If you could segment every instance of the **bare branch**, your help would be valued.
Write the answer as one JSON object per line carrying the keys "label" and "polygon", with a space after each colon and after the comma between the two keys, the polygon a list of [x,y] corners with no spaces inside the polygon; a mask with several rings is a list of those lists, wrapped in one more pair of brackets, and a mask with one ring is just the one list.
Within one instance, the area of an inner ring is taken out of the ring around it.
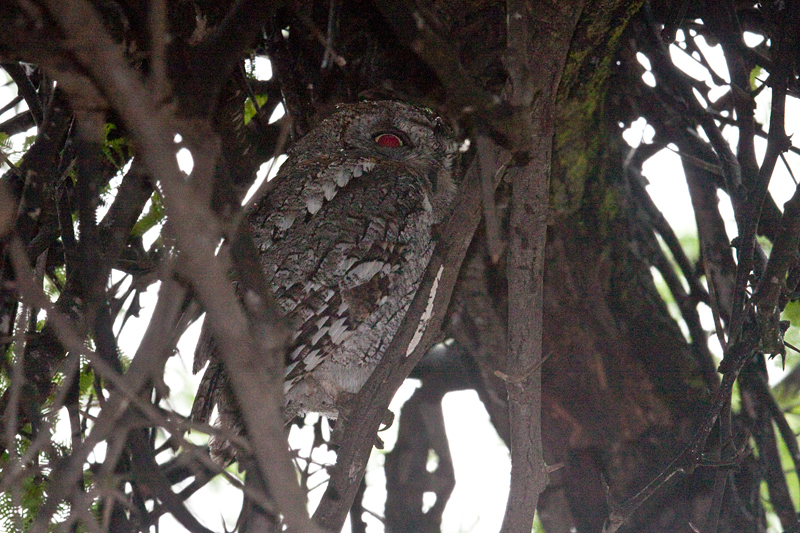
{"label": "bare branch", "polygon": [[509,339],[506,371],[511,438],[511,486],[502,529],[506,533],[527,533],[531,529],[539,495],[547,484],[546,466],[542,454],[541,417],[541,377],[543,281],[546,236],[550,200],[549,193],[556,96],[572,36],[583,6],[579,2],[568,6],[555,3],[534,6],[528,2],[511,0],[506,3],[507,12],[509,89],[507,97],[519,118],[521,128],[518,133],[519,144],[514,149],[528,161],[524,166],[509,170],[513,185],[508,260],[509,308]]}
{"label": "bare branch", "polygon": [[[464,178],[450,218],[442,229],[441,237],[418,289],[398,331],[374,372],[348,407],[348,412],[358,415],[338,421],[335,444],[339,446],[337,463],[332,470],[328,487],[313,518],[322,526],[333,531],[341,529],[359,486],[379,426],[384,417],[390,401],[395,392],[427,350],[440,339],[440,330],[460,266],[481,216],[481,194],[480,171],[477,164],[473,163]],[[422,338],[409,354],[409,347],[416,332],[424,320],[428,320]],[[498,169],[502,164],[502,149],[494,146]]]}
{"label": "bare branch", "polygon": [[[266,321],[266,344],[256,344],[250,335],[247,320],[232,287],[228,282],[225,268],[214,252],[219,235],[208,207],[193,201],[195,195],[180,175],[171,145],[174,133],[138,78],[127,66],[118,48],[113,45],[92,9],[84,1],[77,1],[66,7],[58,1],[49,3],[50,10],[68,34],[85,45],[76,49],[75,53],[82,65],[90,71],[95,81],[126,123],[148,169],[158,181],[182,258],[183,272],[193,283],[212,320],[215,337],[221,346],[233,385],[240,398],[263,397],[265,391],[271,391],[272,402],[257,411],[245,399],[242,406],[261,472],[269,481],[271,492],[275,497],[290,527],[299,531],[315,531],[305,514],[304,499],[297,486],[282,431],[282,418],[279,410],[280,382],[269,374],[263,363],[281,359],[283,346],[281,324]],[[205,231],[198,232],[198,220],[209,221],[200,225]]]}

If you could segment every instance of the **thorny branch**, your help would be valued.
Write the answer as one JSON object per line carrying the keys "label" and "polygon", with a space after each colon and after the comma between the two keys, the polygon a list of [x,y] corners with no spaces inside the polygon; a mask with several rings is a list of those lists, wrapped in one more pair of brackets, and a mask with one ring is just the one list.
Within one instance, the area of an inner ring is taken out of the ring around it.
{"label": "thorny branch", "polygon": [[[84,463],[86,456],[97,443],[108,438],[111,446],[105,463],[102,468],[105,476],[113,474],[123,444],[136,447],[136,428],[126,439],[127,425],[113,423],[127,410],[126,405],[135,406],[152,425],[170,428],[173,424],[165,420],[153,406],[139,398],[138,394],[145,391],[144,385],[152,382],[158,389],[163,371],[163,364],[173,352],[177,337],[197,315],[197,310],[191,306],[184,308],[187,291],[172,282],[173,268],[167,263],[161,271],[162,293],[151,324],[155,329],[146,333],[138,354],[126,374],[130,384],[115,378],[115,370],[103,366],[116,361],[116,348],[109,322],[102,320],[97,322],[96,329],[99,353],[106,354],[100,358],[91,355],[88,362],[109,385],[113,385],[110,398],[104,399],[97,390],[103,407],[89,436],[81,442],[80,434],[86,432],[86,428],[73,425],[73,435],[79,435],[69,460],[62,462],[53,475],[56,481],[50,484],[49,498],[41,508],[38,520],[32,525],[33,531],[45,527],[54,512],[64,499],[65,494],[76,487],[76,480],[84,474]],[[55,3],[50,7],[66,31],[74,38],[71,43],[93,43],[94,47],[79,48],[74,66],[82,69],[80,64],[98,67],[87,70],[102,89],[116,98],[111,102],[123,117],[137,143],[138,154],[153,177],[162,185],[161,192],[170,214],[170,225],[180,227],[180,206],[175,207],[175,202],[191,203],[193,195],[171,191],[164,174],[169,170],[174,172],[172,180],[180,183],[184,179],[176,177],[174,154],[170,149],[174,132],[164,123],[158,123],[167,113],[159,115],[155,104],[142,97],[146,93],[134,74],[130,70],[115,44],[108,39],[94,12],[84,3],[78,2],[68,6]],[[95,146],[86,152],[77,151],[80,178],[77,185],[87,187],[77,198],[83,207],[79,219],[80,241],[72,233],[71,211],[74,207],[66,193],[61,197],[66,200],[59,205],[65,248],[65,259],[74,259],[71,246],[83,251],[80,263],[75,263],[89,275],[89,257],[86,252],[90,248],[101,250],[101,255],[93,258],[89,296],[96,297],[104,291],[96,282],[104,283],[110,269],[126,246],[133,226],[152,190],[142,179],[140,159],[123,182],[119,192],[124,197],[114,205],[101,226],[96,225],[93,212],[100,192],[100,185],[89,181],[100,162],[96,157]],[[157,479],[146,480],[146,470],[137,470],[133,467],[134,493],[144,488],[160,494],[159,498],[186,527],[192,530],[204,530],[179,502],[186,498],[190,492],[176,500],[172,495],[172,489]],[[71,330],[58,310],[48,308],[48,321],[55,336],[71,352],[63,371],[68,378],[75,379],[78,373],[76,366],[78,353],[89,354],[81,348],[80,337],[83,325]],[[38,212],[55,213],[55,209],[42,209],[40,205],[26,205],[31,184],[35,184],[39,173],[29,172],[25,181],[22,207],[19,211],[24,223],[15,225],[19,236],[29,241],[36,230]],[[73,506],[73,515],[69,522],[79,517],[91,529],[98,528],[87,510],[93,496],[70,496]],[[66,70],[57,72],[60,87],[76,97],[84,80],[77,80],[67,75],[61,76]],[[60,136],[48,131],[48,121],[40,130],[43,146],[58,150]],[[66,126],[70,123],[69,114],[61,114],[65,102],[56,98],[44,117],[66,117]],[[43,430],[28,450],[34,459],[49,435],[47,428]],[[64,404],[64,396],[73,392],[67,379],[60,388],[54,404],[55,409]],[[105,526],[114,525],[118,502],[106,507]],[[145,458],[150,452],[139,445],[132,455]],[[45,174],[39,189],[49,187],[55,179]],[[24,278],[24,265],[18,262],[16,276],[19,281]],[[185,228],[177,232],[179,249],[182,235],[194,232]],[[13,482],[11,472],[6,470],[3,477],[4,484]],[[26,162],[37,162],[35,149],[29,152]],[[109,72],[117,73],[120,77],[107,86]],[[37,377],[46,383],[53,377],[48,371]],[[29,224],[30,232],[25,231],[25,221],[29,212],[34,213]],[[225,275],[218,275],[218,283],[229,288]],[[301,521],[288,512],[287,520],[291,523]],[[280,498],[286,498],[292,491],[279,490]],[[123,429],[122,433],[110,436],[115,427]],[[285,453],[285,445],[278,444],[278,454]],[[226,53],[240,55],[238,50],[225,49]],[[67,260],[68,275],[75,266]],[[200,430],[213,433],[217,430],[206,427]],[[11,251],[9,257],[20,257],[18,249],[15,256]],[[201,218],[193,218],[190,223],[200,222]],[[213,222],[200,226],[213,228]],[[303,513],[303,505],[294,506]],[[248,443],[241,443],[244,449],[248,449]],[[291,472],[286,479],[294,481]],[[131,113],[131,106],[137,106],[136,111]],[[279,428],[273,435],[282,435]],[[12,399],[10,406],[19,405]],[[212,246],[213,238],[205,242]],[[64,337],[70,330],[72,337]],[[162,27],[155,21],[154,28]],[[140,511],[147,513],[142,504]],[[94,384],[100,386],[99,377]],[[13,213],[12,208],[3,213]],[[59,165],[51,165],[55,171]],[[219,467],[211,469],[219,473]],[[262,496],[252,495],[257,500]],[[125,251],[135,251],[132,247]]]}
{"label": "thorny branch", "polygon": [[[772,7],[764,9],[763,15],[773,23],[773,62],[770,66],[770,86],[773,91],[772,109],[766,154],[760,166],[755,163],[753,139],[759,133],[753,117],[752,91],[749,87],[749,58],[738,41],[741,31],[730,3],[713,6],[703,17],[707,31],[720,39],[732,78],[730,89],[739,129],[739,145],[735,155],[721,133],[718,116],[713,110],[704,108],[692,94],[692,81],[672,64],[658,36],[658,27],[648,6],[645,10],[646,29],[642,32],[657,81],[656,92],[665,100],[678,96],[689,110],[688,117],[663,120],[664,107],[646,117],[659,133],[672,140],[691,158],[711,152],[701,139],[672,128],[672,124],[684,122],[705,132],[725,181],[716,185],[730,194],[739,231],[736,273],[731,272],[724,252],[711,254],[719,239],[712,228],[722,221],[707,198],[707,185],[700,183],[711,174],[685,164],[698,223],[705,267],[698,270],[697,276],[714,271],[716,277],[706,282],[724,287],[722,300],[715,299],[715,307],[726,320],[728,341],[719,371],[723,377],[708,414],[687,448],[644,488],[621,504],[614,504],[604,530],[615,532],[639,505],[651,497],[678,474],[691,474],[701,461],[707,440],[718,420],[720,424],[720,461],[738,464],[742,458],[732,441],[730,405],[734,381],[742,375],[742,394],[755,394],[762,407],[754,429],[758,434],[756,444],[765,463],[778,462],[778,468],[767,468],[768,485],[785,529],[797,523],[791,503],[786,497],[779,461],[773,452],[775,439],[772,419],[784,427],[783,416],[770,407],[775,402],[760,376],[752,357],[760,352],[775,354],[783,351],[783,328],[778,322],[779,313],[787,303],[794,288],[787,283],[787,272],[796,267],[800,228],[796,206],[798,192],[786,203],[767,265],[760,265],[758,255],[761,249],[755,238],[757,230],[763,230],[762,207],[772,202],[767,189],[779,156],[791,147],[784,130],[784,107],[789,84],[787,67],[790,55],[783,52],[793,39],[792,22],[798,15],[796,7],[780,14],[780,23]],[[716,478],[713,503],[709,509],[702,531],[716,531],[728,475],[721,469]],[[797,450],[796,436],[781,429],[781,434],[790,449]],[[687,33],[688,48],[698,48]],[[722,84],[720,77],[712,72],[711,78]],[[683,268],[686,278],[695,275]],[[710,70],[705,58],[700,61]],[[711,225],[700,225],[706,219]]]}

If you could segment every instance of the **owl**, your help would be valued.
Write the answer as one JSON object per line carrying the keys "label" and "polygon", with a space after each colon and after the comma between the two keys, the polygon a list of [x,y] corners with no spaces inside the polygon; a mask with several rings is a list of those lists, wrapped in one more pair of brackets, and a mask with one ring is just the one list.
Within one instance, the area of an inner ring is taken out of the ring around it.
{"label": "owl", "polygon": [[[291,325],[294,335],[286,357],[284,390],[286,419],[312,411],[335,418],[344,399],[358,392],[377,365],[394,336],[416,292],[435,245],[433,230],[446,217],[455,194],[453,175],[459,149],[450,129],[430,111],[393,100],[343,105],[291,148],[271,191],[246,215],[260,253],[260,264],[279,305]],[[210,359],[195,405],[195,418],[206,419],[217,402],[223,426],[227,415],[235,419],[229,394],[220,394],[225,373],[204,333],[195,356],[195,372]]]}

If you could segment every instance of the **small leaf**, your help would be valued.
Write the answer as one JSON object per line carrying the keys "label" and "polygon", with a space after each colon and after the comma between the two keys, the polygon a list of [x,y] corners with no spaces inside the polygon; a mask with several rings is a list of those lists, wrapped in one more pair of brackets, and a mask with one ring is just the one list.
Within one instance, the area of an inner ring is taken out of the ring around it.
{"label": "small leaf", "polygon": [[[244,124],[248,124],[250,121],[257,113],[256,107],[253,103],[252,99],[248,98],[245,102]],[[268,99],[268,95],[255,95],[256,102],[260,108],[264,106]]]}
{"label": "small leaf", "polygon": [[750,86],[751,90],[755,90],[757,87],[756,83],[758,76],[760,76],[763,70],[760,66],[756,65],[751,71],[749,76]]}
{"label": "small leaf", "polygon": [[163,205],[160,196],[156,191],[151,197],[150,208],[147,213],[142,216],[135,224],[131,231],[131,236],[136,237],[140,237],[145,233],[163,221],[164,214]]}

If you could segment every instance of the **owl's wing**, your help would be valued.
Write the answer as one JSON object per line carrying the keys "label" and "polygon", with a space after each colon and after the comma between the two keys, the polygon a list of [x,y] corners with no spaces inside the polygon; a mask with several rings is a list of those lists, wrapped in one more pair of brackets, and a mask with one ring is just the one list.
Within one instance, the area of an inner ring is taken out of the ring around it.
{"label": "owl's wing", "polygon": [[[386,324],[402,317],[413,294],[433,246],[430,234],[430,204],[419,180],[402,165],[385,162],[375,165],[362,163],[347,166],[333,165],[315,173],[295,173],[285,177],[284,187],[294,182],[295,195],[286,201],[277,188],[263,207],[272,211],[257,210],[250,219],[257,241],[262,247],[262,263],[271,280],[276,299],[297,329],[287,359],[287,390],[329,357],[356,357],[352,352],[358,347],[361,363],[377,359],[386,345],[375,342],[379,337],[390,340],[394,332],[385,330]],[[359,329],[385,328],[352,339]]]}
{"label": "owl's wing", "polygon": [[[284,302],[293,308],[289,315],[296,325],[293,347],[287,357],[287,389],[337,351],[342,351],[362,324],[368,323],[381,305],[393,306],[389,301],[396,286],[403,264],[409,258],[403,253],[404,245],[383,241],[365,249],[344,244],[329,252],[331,256],[338,257],[337,268],[346,275],[339,283],[329,284],[326,274],[311,275],[309,282],[297,282],[289,287],[284,295]],[[379,346],[365,346],[361,356],[365,362],[373,358]]]}
{"label": "owl's wing", "polygon": [[[293,341],[287,355],[286,391],[329,357],[351,357],[362,363],[375,363],[391,339],[414,294],[432,250],[430,202],[418,179],[399,165],[364,160],[354,163],[328,162],[281,171],[275,187],[248,216],[261,257],[261,263],[278,303],[295,328]],[[194,419],[208,421],[215,404],[229,403],[223,393],[225,378],[208,326],[204,325],[195,355],[194,371],[198,372],[210,359],[191,413]]]}
{"label": "owl's wing", "polygon": [[207,423],[211,416],[213,408],[217,401],[218,392],[221,388],[221,380],[224,379],[222,364],[214,354],[215,348],[208,323],[204,320],[194,355],[193,366],[193,374],[196,374],[208,364],[209,365],[202,377],[196,393],[191,412],[191,419],[200,422]]}

